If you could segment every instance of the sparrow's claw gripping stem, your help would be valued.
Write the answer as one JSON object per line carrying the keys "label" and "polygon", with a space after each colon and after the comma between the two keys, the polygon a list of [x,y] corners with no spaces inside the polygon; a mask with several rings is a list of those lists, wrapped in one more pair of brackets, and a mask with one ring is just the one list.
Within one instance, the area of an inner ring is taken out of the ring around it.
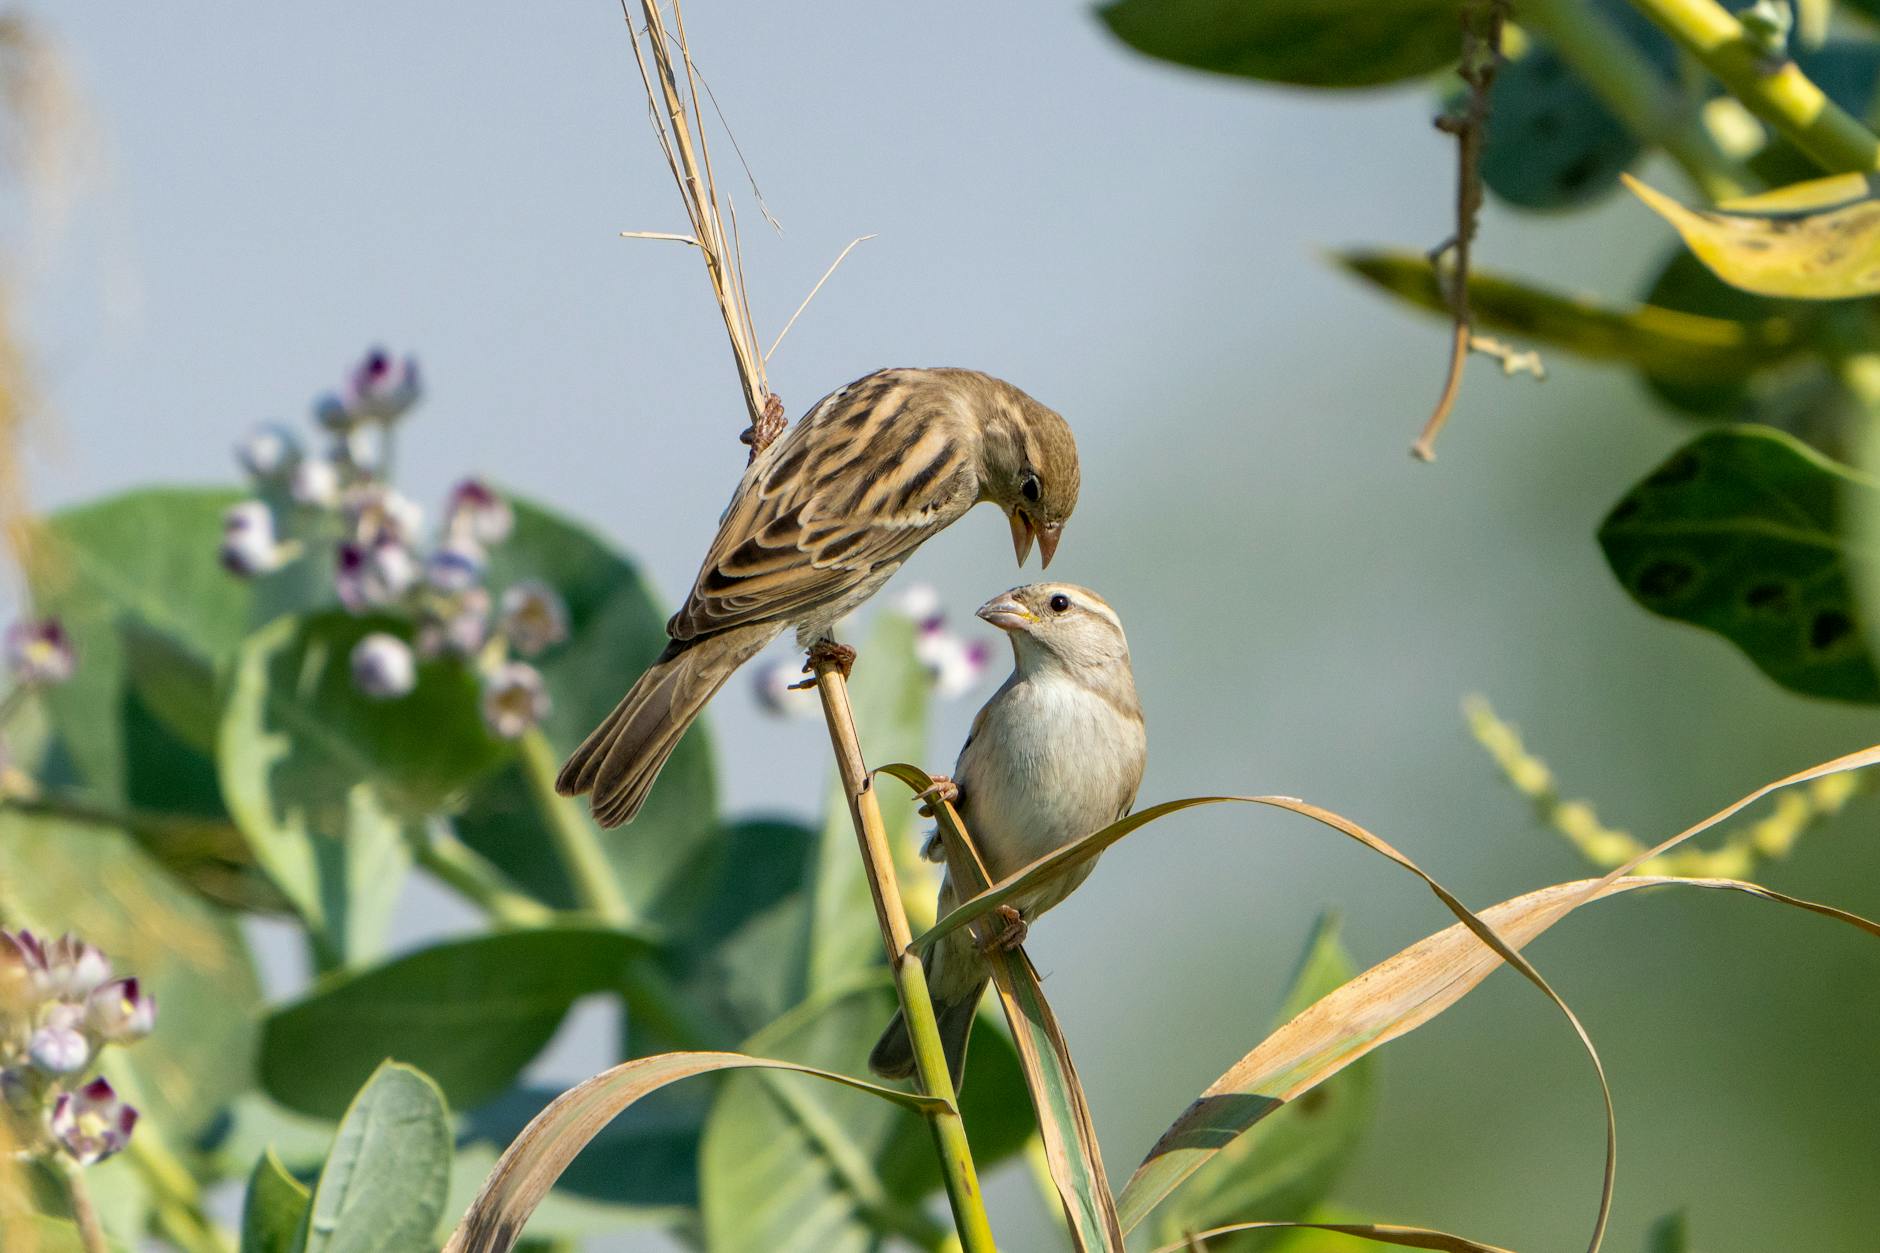
{"label": "sparrow's claw gripping stem", "polygon": [[801,690],[816,687],[815,669],[820,662],[827,661],[832,662],[845,681],[850,677],[857,654],[853,647],[830,640],[823,640],[812,644],[808,650],[803,672],[813,676],[800,682],[789,685],[789,690]]}
{"label": "sparrow's claw gripping stem", "polygon": [[1019,948],[1028,936],[1028,922],[1019,910],[1009,905],[1001,905],[994,912],[1002,922],[1002,929],[990,938],[987,947],[994,950],[1008,952]]}
{"label": "sparrow's claw gripping stem", "polygon": [[918,794],[917,798],[924,802],[918,811],[920,817],[936,817],[935,802],[941,802],[951,805],[956,804],[960,794],[959,787],[950,777],[942,775],[930,775],[931,785],[928,789]]}

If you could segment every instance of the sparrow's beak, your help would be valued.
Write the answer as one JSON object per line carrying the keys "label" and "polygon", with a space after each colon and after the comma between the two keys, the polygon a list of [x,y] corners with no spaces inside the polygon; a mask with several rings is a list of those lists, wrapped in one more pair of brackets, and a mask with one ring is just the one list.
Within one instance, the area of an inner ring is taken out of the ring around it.
{"label": "sparrow's beak", "polygon": [[[1017,562],[1022,567],[1030,554],[1037,531],[1028,515],[1021,509],[1014,509],[1008,515]],[[1051,542],[1051,548],[1055,549],[1055,537]]]}
{"label": "sparrow's beak", "polygon": [[1038,531],[1037,538],[1042,560],[1041,567],[1048,567],[1058,547],[1061,536],[1061,524],[1049,524]]}
{"label": "sparrow's beak", "polygon": [[976,612],[977,616],[996,627],[1007,632],[1028,630],[1030,625],[1038,621],[1038,617],[1009,596],[999,596],[981,606]]}

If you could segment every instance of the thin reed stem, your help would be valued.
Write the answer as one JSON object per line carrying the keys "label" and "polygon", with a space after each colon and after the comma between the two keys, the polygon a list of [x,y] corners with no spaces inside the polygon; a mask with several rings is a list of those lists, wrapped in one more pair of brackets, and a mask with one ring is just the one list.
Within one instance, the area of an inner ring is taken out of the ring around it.
{"label": "thin reed stem", "polygon": [[963,1121],[960,1116],[920,956],[911,947],[911,934],[875,789],[863,759],[844,676],[834,660],[817,659],[815,672],[825,717],[885,945],[913,1045],[919,1090],[947,1102],[947,1108],[929,1118],[949,1199],[965,1253],[990,1253],[995,1247]]}

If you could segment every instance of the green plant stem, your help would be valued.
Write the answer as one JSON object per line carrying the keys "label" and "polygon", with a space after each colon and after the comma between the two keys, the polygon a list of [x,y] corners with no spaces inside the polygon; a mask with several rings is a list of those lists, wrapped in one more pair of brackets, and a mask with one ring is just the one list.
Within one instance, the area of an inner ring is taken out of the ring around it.
{"label": "green plant stem", "polygon": [[946,1102],[946,1110],[928,1117],[948,1195],[964,1253],[992,1253],[995,1246],[962,1119],[959,1115],[921,959],[911,946],[911,935],[875,788],[862,756],[844,676],[834,661],[821,657],[814,662],[818,689],[882,934],[915,1054],[919,1090]]}
{"label": "green plant stem", "polygon": [[1700,121],[1690,100],[1662,75],[1641,50],[1586,0],[1517,0],[1517,18],[1548,41],[1603,102],[1637,137],[1663,148],[1707,197],[1714,201],[1747,194],[1752,189],[1748,175],[1721,148]]}
{"label": "green plant stem", "polygon": [[542,926],[554,920],[555,910],[514,889],[502,872],[440,823],[412,832],[410,840],[417,863],[487,913],[494,920],[504,925],[522,927]]}
{"label": "green plant stem", "polygon": [[1699,60],[1733,96],[1829,173],[1869,170],[1880,164],[1880,138],[1832,101],[1788,57],[1773,58],[1750,38],[1741,23],[1716,0],[1629,0],[1635,7]]}
{"label": "green plant stem", "polygon": [[636,919],[619,886],[596,831],[575,801],[556,792],[557,758],[539,728],[531,728],[518,741],[521,764],[535,804],[545,820],[557,854],[582,907],[607,922],[619,926],[632,926]]}
{"label": "green plant stem", "polygon": [[61,1159],[61,1171],[67,1190],[74,1222],[86,1253],[109,1253],[109,1245],[90,1194],[83,1167],[72,1161]]}

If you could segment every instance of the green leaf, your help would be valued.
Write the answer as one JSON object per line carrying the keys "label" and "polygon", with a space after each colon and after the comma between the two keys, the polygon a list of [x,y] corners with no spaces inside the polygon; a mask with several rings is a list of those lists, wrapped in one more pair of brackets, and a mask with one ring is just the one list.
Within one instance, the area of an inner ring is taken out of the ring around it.
{"label": "green leaf", "polygon": [[1098,14],[1118,38],[1144,54],[1185,66],[1240,77],[1317,87],[1365,87],[1425,76],[1457,62],[1460,48],[1458,0],[1163,0],[1117,0],[1098,9]]}
{"label": "green leaf", "polygon": [[[1836,300],[1880,294],[1880,199],[1873,195],[1871,182],[1862,195],[1813,209],[1794,210],[1790,204],[1811,202],[1818,188],[1806,183],[1762,197],[1725,204],[1725,212],[1692,209],[1629,176],[1623,176],[1628,186],[1652,210],[1674,226],[1686,244],[1718,277],[1733,285],[1763,295],[1811,300]],[[1821,196],[1828,197],[1847,185],[1847,175],[1821,180]]]}
{"label": "green leaf", "polygon": [[1687,1215],[1681,1210],[1662,1217],[1651,1226],[1647,1239],[1647,1253],[1688,1253],[1690,1246]]}
{"label": "green leaf", "polygon": [[[1643,381],[1660,399],[1683,413],[1710,420],[1751,421],[1789,426],[1804,413],[1835,401],[1839,392],[1823,357],[1810,353],[1788,357],[1784,368],[1772,370],[1769,366],[1783,363],[1744,357],[1733,363],[1719,360],[1709,372],[1699,376],[1668,372],[1644,362]],[[1790,327],[1799,338],[1811,338],[1818,326],[1820,306],[1804,302],[1779,300],[1747,292],[1723,282],[1689,251],[1676,246],[1654,276],[1643,298],[1648,306],[1732,322],[1744,328],[1747,339],[1753,328]]]}
{"label": "green leaf", "polygon": [[409,854],[399,829],[447,805],[512,750],[486,730],[480,717],[477,676],[455,658],[419,663],[415,691],[401,698],[378,702],[357,691],[350,674],[352,646],[374,630],[403,634],[407,627],[392,620],[328,613],[305,619],[283,618],[249,638],[239,654],[220,731],[219,764],[223,793],[259,864],[305,919],[331,957],[350,960],[377,950]]}
{"label": "green leaf", "polygon": [[[512,500],[516,523],[510,538],[491,552],[486,582],[496,596],[513,583],[540,578],[561,593],[569,612],[569,638],[533,661],[543,673],[554,706],[542,729],[559,755],[571,752],[610,711],[666,643],[665,614],[635,565],[583,527],[529,502]],[[683,738],[631,828],[602,836],[620,886],[637,916],[664,926],[681,926],[692,919],[709,884],[717,826],[715,778],[707,732],[701,721]],[[460,836],[527,889],[552,906],[573,907],[573,892],[553,860],[541,854],[552,843],[518,768],[508,767],[483,781],[455,823]]]}
{"label": "green leaf", "polygon": [[[1324,1197],[1345,1166],[1372,1114],[1375,1058],[1366,1057],[1255,1125],[1249,1132],[1227,1145],[1178,1189],[1158,1211],[1158,1243],[1180,1241],[1183,1233],[1250,1219],[1303,1220]],[[1273,1027],[1277,1028],[1347,981],[1357,972],[1339,940],[1336,918],[1324,914],[1316,924]],[[1260,1247],[1261,1236],[1228,1236],[1208,1242],[1210,1248],[1229,1250]]]}
{"label": "green leaf", "polygon": [[242,1215],[241,1253],[300,1253],[300,1234],[306,1222],[311,1199],[311,1191],[288,1172],[271,1148],[258,1160],[250,1177]]}
{"label": "green leaf", "polygon": [[1643,146],[1550,45],[1536,44],[1527,54],[1501,68],[1491,91],[1492,111],[1479,166],[1485,185],[1505,202],[1524,208],[1554,210],[1581,206],[1613,190],[1621,173],[1639,158]]}
{"label": "green leaf", "polygon": [[[722,851],[711,895],[690,926],[673,944],[686,994],[731,1026],[739,1038],[751,1035],[803,1000],[808,992],[808,960],[811,918],[810,884],[821,836],[800,825],[782,821],[754,820],[728,825],[717,836]],[[645,1052],[644,1044],[635,1040],[635,1053]]]}
{"label": "green leaf", "polygon": [[388,1061],[379,1067],[348,1108],[312,1196],[302,1243],[305,1253],[382,1253],[429,1248],[442,1215],[448,1180],[452,1143],[447,1108],[437,1085],[411,1066]]}
{"label": "green leaf", "polygon": [[[1469,287],[1471,313],[1478,328],[1510,334],[1525,342],[1557,347],[1592,360],[1616,361],[1642,367],[1658,378],[1701,384],[1783,361],[1806,347],[1802,326],[1786,316],[1744,321],[1646,305],[1620,309],[1478,270],[1471,273]],[[1426,255],[1382,250],[1358,250],[1334,255],[1341,265],[1411,304],[1448,317],[1451,311]]]}
{"label": "green leaf", "polygon": [[[880,933],[846,798],[838,779],[826,791],[824,824],[814,878],[808,988],[817,992],[851,982],[856,974],[883,961]],[[925,755],[930,679],[914,652],[915,625],[901,613],[877,613],[866,644],[860,648],[849,688],[865,762],[919,762]],[[901,892],[915,930],[931,922],[938,892],[939,868],[918,858],[915,804],[898,796],[882,797],[881,810]]]}
{"label": "green leaf", "polygon": [[121,974],[135,975],[158,1002],[158,1030],[114,1058],[135,1085],[134,1102],[168,1134],[187,1141],[202,1132],[252,1080],[259,987],[246,945],[232,920],[171,878],[123,832],[108,827],[0,810],[0,917],[54,935],[70,929],[98,946]]}
{"label": "green leaf", "polygon": [[[873,1248],[878,1232],[929,1233],[933,1221],[913,1202],[941,1186],[930,1135],[920,1120],[860,1094],[742,1074],[722,1082],[706,1119],[699,1163],[705,1245],[718,1253],[798,1247],[809,1249]],[[887,978],[878,975],[800,1005],[749,1040],[749,1050],[838,1073],[865,1073],[866,1053],[897,1005]],[[981,1171],[1021,1147],[1031,1126],[1009,1041],[982,1026],[968,1055],[962,1111]]]}
{"label": "green leaf", "polygon": [[1804,694],[1868,703],[1880,702],[1880,677],[1867,650],[1849,577],[1850,551],[1842,519],[1852,497],[1872,501],[1875,483],[1827,459],[1793,438],[1769,428],[1745,426],[1710,431],[1691,441],[1638,484],[1615,506],[1599,529],[1599,542],[1614,573],[1633,598],[1654,613],[1708,628],[1730,640],[1777,683]]}
{"label": "green leaf", "polygon": [[[44,558],[33,563],[32,597],[37,612],[58,616],[73,637],[80,664],[72,680],[47,693],[60,733],[82,779],[101,799],[119,804],[140,800],[131,788],[131,764],[146,737],[159,732],[201,748],[209,733],[201,718],[213,696],[216,667],[238,647],[250,620],[250,588],[221,569],[217,560],[224,511],[239,498],[223,490],[159,489],[139,491],[55,514],[46,522]],[[127,710],[134,702],[155,715],[150,726],[127,725]]]}
{"label": "green leaf", "polygon": [[369,969],[329,976],[305,997],[269,1013],[262,1028],[261,1079],[268,1093],[288,1108],[327,1117],[343,1109],[353,1089],[387,1056],[422,1067],[460,1109],[473,1106],[504,1090],[553,1035],[569,1007],[581,997],[620,986],[625,965],[649,951],[641,939],[612,929],[574,927],[499,933],[435,945]]}

